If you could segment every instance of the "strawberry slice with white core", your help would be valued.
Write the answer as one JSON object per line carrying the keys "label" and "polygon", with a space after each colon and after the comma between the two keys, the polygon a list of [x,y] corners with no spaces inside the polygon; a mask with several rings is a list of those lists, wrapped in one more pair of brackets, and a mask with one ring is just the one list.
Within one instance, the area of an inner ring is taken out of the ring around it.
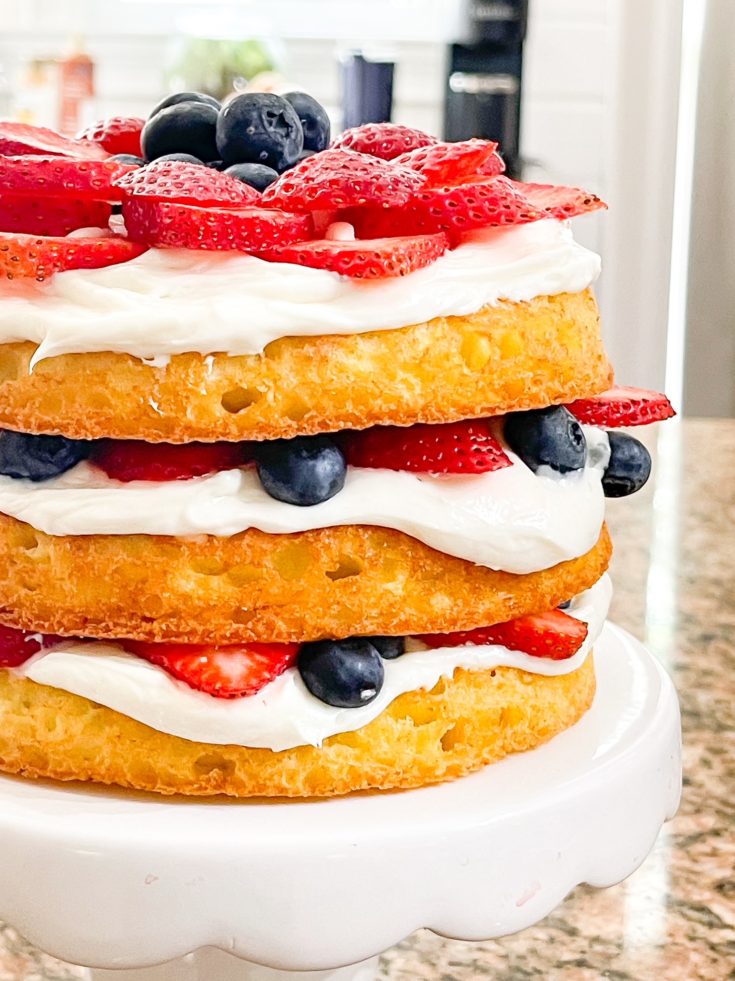
{"label": "strawberry slice with white core", "polygon": [[343,434],[342,445],[348,464],[359,467],[442,474],[479,474],[504,468],[511,465],[511,461],[491,431],[488,420],[480,419],[442,424],[417,424],[409,427],[381,426]]}
{"label": "strawberry slice with white core", "polygon": [[582,423],[610,428],[644,425],[674,417],[676,413],[667,397],[662,393],[631,387],[614,387],[599,395],[586,399],[576,400],[565,407]]}
{"label": "strawberry slice with white core", "polygon": [[125,198],[145,198],[151,200],[169,201],[201,206],[240,207],[258,204],[261,196],[256,189],[228,175],[200,165],[179,161],[162,160],[134,170],[115,180],[114,185],[123,192]]}
{"label": "strawberry slice with white core", "polygon": [[331,143],[331,148],[347,149],[386,160],[392,160],[404,153],[439,142],[437,138],[416,129],[393,123],[369,123],[345,130]]}
{"label": "strawberry slice with white core", "polygon": [[91,461],[111,478],[124,482],[139,480],[161,482],[194,478],[221,471],[239,468],[249,460],[248,443],[186,443],[182,444],[152,443],[136,440],[102,440],[94,446]]}
{"label": "strawberry slice with white core", "polygon": [[534,656],[557,660],[569,659],[580,649],[588,634],[588,624],[556,609],[543,613],[523,616],[506,622],[456,633],[419,635],[415,638],[431,648],[464,646],[499,645]]}
{"label": "strawberry slice with white core", "polygon": [[239,251],[249,253],[259,253],[273,247],[303,241],[311,236],[313,228],[310,216],[291,214],[272,209],[256,208],[205,208],[166,201],[152,201],[141,197],[123,203],[123,215],[128,236],[132,240],[163,248]]}
{"label": "strawberry slice with white core", "polygon": [[[353,278],[374,279],[403,276],[432,263],[447,250],[448,244],[446,236],[441,234],[420,236],[388,238],[373,240],[350,240],[346,238],[331,238],[288,245],[263,255],[271,261],[290,263],[328,270]],[[344,223],[335,223],[332,234],[347,234],[341,231],[334,232],[336,226],[352,227]]]}
{"label": "strawberry slice with white core", "polygon": [[48,128],[0,120],[0,155],[7,156],[41,155],[46,156],[57,156],[75,159],[105,159],[108,155],[104,148],[96,144],[72,140]]}
{"label": "strawberry slice with white core", "polygon": [[145,252],[145,247],[115,236],[95,237],[47,237],[6,233],[0,233],[0,276],[9,279],[33,278],[42,281],[56,272],[72,269],[89,268],[98,268],[125,262]]}
{"label": "strawberry slice with white core", "polygon": [[44,635],[34,632],[21,630],[0,625],[0,667],[5,668],[20,666],[41,650],[62,640],[63,638],[51,635]]}
{"label": "strawberry slice with white core", "polygon": [[488,162],[497,148],[497,143],[479,139],[472,139],[455,143],[443,142],[422,147],[400,155],[393,160],[394,165],[403,165],[424,175],[427,180],[427,186],[434,187],[463,180],[478,174],[480,168]]}
{"label": "strawberry slice with white core", "polygon": [[218,698],[233,698],[254,695],[295,663],[300,644],[294,643],[255,643],[244,645],[185,645],[141,642],[126,640],[123,644],[128,651],[157,665],[192,688]]}
{"label": "strawberry slice with white core", "polygon": [[0,186],[4,192],[16,195],[63,196],[101,200],[119,200],[123,193],[112,184],[115,179],[136,168],[111,160],[75,160],[57,156],[16,156],[12,157],[0,157]]}
{"label": "strawberry slice with white core", "polygon": [[33,235],[54,236],[64,236],[75,230],[82,228],[106,228],[111,216],[112,206],[109,202],[78,199],[68,196],[44,197],[26,195],[1,194],[0,199],[0,232],[19,232]]}

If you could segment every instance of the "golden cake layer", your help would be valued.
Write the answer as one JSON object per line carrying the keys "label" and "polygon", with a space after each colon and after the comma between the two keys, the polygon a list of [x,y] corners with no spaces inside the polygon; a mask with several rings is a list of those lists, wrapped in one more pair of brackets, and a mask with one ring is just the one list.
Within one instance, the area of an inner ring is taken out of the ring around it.
{"label": "golden cake layer", "polygon": [[543,571],[522,575],[494,571],[437,551],[398,531],[368,526],[345,526],[287,535],[269,535],[253,529],[231,537],[174,538],[138,535],[50,537],[11,517],[0,515],[0,624],[52,634],[190,642],[297,641],[354,635],[448,632],[502,621],[555,606],[594,584],[608,566],[612,546],[606,527],[589,553]]}
{"label": "golden cake layer", "polygon": [[409,788],[456,778],[512,753],[532,749],[575,723],[590,706],[596,689],[591,655],[576,672],[556,677],[544,677],[509,668],[470,672],[458,669],[453,680],[441,680],[431,692],[419,691],[403,694],[372,722],[358,731],[330,737],[321,748],[301,747],[280,752],[191,742],[161,733],[87,699],[28,681],[0,669],[0,770],[32,777],[89,781],[166,794],[297,797],[330,796],[371,789]]}
{"label": "golden cake layer", "polygon": [[505,302],[465,317],[443,317],[400,329],[359,334],[280,339],[269,344],[262,355],[240,356],[187,354],[174,356],[166,368],[155,368],[127,355],[104,353],[66,355],[43,360],[30,372],[30,361],[36,349],[32,343],[0,344],[0,427],[34,433],[56,433],[77,438],[114,437],[176,442],[278,438],[386,424],[436,423],[546,406],[596,394],[611,386],[612,371],[602,346],[597,306],[590,289],[579,293],[544,296],[522,303]]}

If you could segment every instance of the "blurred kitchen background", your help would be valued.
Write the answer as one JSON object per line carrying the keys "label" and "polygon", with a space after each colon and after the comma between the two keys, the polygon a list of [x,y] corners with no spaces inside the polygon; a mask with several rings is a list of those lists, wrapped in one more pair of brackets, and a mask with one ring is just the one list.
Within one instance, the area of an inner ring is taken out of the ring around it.
{"label": "blurred kitchen background", "polygon": [[222,96],[235,87],[304,88],[327,106],[336,128],[386,117],[454,140],[478,136],[499,139],[513,177],[583,186],[605,198],[611,209],[574,220],[576,238],[604,256],[604,272],[598,287],[606,339],[620,382],[667,390],[674,403],[690,415],[735,416],[735,65],[731,56],[735,19],[734,0],[322,0],[0,0],[0,115],[71,131],[108,115],[146,115],[166,92],[194,88]]}

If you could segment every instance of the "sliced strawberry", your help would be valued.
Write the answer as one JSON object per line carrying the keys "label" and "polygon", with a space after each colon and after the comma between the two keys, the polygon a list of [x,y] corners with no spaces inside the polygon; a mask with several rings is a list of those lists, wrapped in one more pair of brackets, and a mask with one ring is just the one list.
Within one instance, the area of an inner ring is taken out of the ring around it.
{"label": "sliced strawberry", "polygon": [[493,152],[484,163],[479,166],[477,170],[477,176],[493,177],[504,173],[506,168],[504,161],[498,152]]}
{"label": "sliced strawberry", "polygon": [[0,233],[0,277],[4,276],[9,279],[22,278],[33,278],[40,281],[59,271],[83,268],[98,268],[128,261],[145,251],[145,247],[115,236],[95,238],[47,237],[6,233]]}
{"label": "sliced strawberry", "polygon": [[133,168],[129,165],[109,160],[73,160],[58,156],[16,156],[12,157],[0,157],[0,186],[3,191],[17,195],[67,196],[90,198],[101,200],[120,200],[122,192],[113,186],[113,181]]}
{"label": "sliced strawberry", "polygon": [[35,632],[20,630],[0,625],[0,668],[16,667],[22,664],[39,651],[63,639],[52,635],[43,635]]}
{"label": "sliced strawberry", "polygon": [[342,446],[348,463],[353,466],[415,472],[474,474],[488,472],[510,466],[511,462],[500,444],[491,433],[488,421],[480,419],[444,424],[417,424],[409,427],[381,426],[344,434]]}
{"label": "sliced strawberry", "polygon": [[48,156],[58,156],[76,159],[105,159],[108,155],[102,147],[92,143],[82,143],[68,138],[50,129],[7,121],[0,121],[0,155],[9,156],[39,155]]}
{"label": "sliced strawberry", "polygon": [[579,421],[586,424],[604,426],[608,428],[643,425],[671,418],[676,414],[669,400],[664,394],[632,387],[614,387],[592,398],[576,400],[566,406]]}
{"label": "sliced strawberry", "polygon": [[307,158],[295,167],[287,171],[264,191],[262,197],[264,204],[295,212],[339,209],[353,206],[374,205],[384,208],[405,204],[414,193],[424,187],[425,178],[411,169],[390,164],[377,158],[343,149],[330,149]]}
{"label": "sliced strawberry", "polygon": [[195,164],[183,161],[155,161],[145,167],[131,171],[115,181],[115,186],[121,190],[126,198],[145,198],[151,200],[162,200],[203,206],[216,205],[220,207],[240,207],[257,204],[262,196],[256,189],[226,174]]}
{"label": "sliced strawberry", "polygon": [[394,164],[408,167],[424,175],[427,180],[427,187],[434,187],[461,181],[478,173],[480,168],[488,162],[497,148],[497,143],[479,139],[472,139],[455,143],[440,142],[422,147],[400,155],[393,160]]}
{"label": "sliced strawberry", "polygon": [[146,121],[142,118],[132,117],[112,117],[92,124],[79,133],[76,139],[80,141],[87,141],[100,146],[110,154],[126,154],[141,156],[141,133]]}
{"label": "sliced strawberry", "polygon": [[185,444],[149,443],[138,440],[103,440],[95,445],[91,460],[111,478],[125,482],[140,480],[160,482],[194,478],[208,474],[240,467],[249,459],[248,444],[219,442],[210,444],[193,442]]}
{"label": "sliced strawberry", "polygon": [[409,237],[402,237],[367,240],[337,241],[328,239],[300,243],[285,246],[263,255],[271,261],[299,264],[315,268],[326,269],[354,278],[370,279],[402,276],[430,264],[446,251],[448,244],[446,236],[440,234]]}
{"label": "sliced strawberry", "polygon": [[513,181],[514,188],[535,208],[543,212],[545,217],[553,217],[562,220],[600,209],[604,209],[608,206],[596,195],[581,189],[573,187],[520,182]]}
{"label": "sliced strawberry", "polygon": [[347,149],[387,160],[391,160],[404,153],[439,142],[436,138],[419,130],[398,124],[388,123],[370,123],[344,130],[331,144],[331,148]]}
{"label": "sliced strawberry", "polygon": [[52,197],[39,197],[28,195],[1,194],[0,199],[0,231],[25,233],[34,235],[55,236],[64,236],[75,229],[107,227],[112,210],[112,205],[104,201],[93,201],[62,196]]}
{"label": "sliced strawberry", "polygon": [[123,214],[129,239],[161,247],[212,250],[232,250],[246,252],[262,252],[270,248],[308,239],[312,232],[312,223],[308,215],[296,215],[272,209],[254,208],[231,209],[219,208],[205,208],[140,198],[123,203]]}
{"label": "sliced strawberry", "polygon": [[432,648],[471,645],[499,645],[534,656],[558,660],[564,660],[574,655],[581,647],[588,634],[587,624],[557,609],[543,613],[524,616],[502,623],[463,632],[421,635],[416,638]]}
{"label": "sliced strawberry", "polygon": [[193,688],[219,698],[231,698],[253,695],[294,664],[300,645],[296,643],[254,643],[246,645],[189,645],[149,643],[126,640],[123,644],[127,650],[161,667],[176,678]]}

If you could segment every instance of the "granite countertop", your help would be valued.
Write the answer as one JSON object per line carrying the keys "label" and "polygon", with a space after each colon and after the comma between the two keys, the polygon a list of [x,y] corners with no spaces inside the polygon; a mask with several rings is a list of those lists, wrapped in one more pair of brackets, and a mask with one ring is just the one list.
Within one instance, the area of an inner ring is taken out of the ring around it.
{"label": "granite countertop", "polygon": [[[458,981],[544,979],[548,981],[669,981],[714,981],[735,977],[735,851],[732,834],[735,787],[732,739],[735,720],[735,421],[689,420],[640,431],[655,455],[654,477],[638,496],[609,503],[608,516],[616,547],[612,570],[616,590],[611,618],[643,639],[673,675],[681,698],[684,736],[684,795],[678,816],[664,828],[651,855],[630,879],[605,891],[581,886],[541,924],[513,937],[486,943],[455,943],[421,930],[382,957],[381,981]],[[26,946],[10,927],[0,931],[0,981],[75,981],[84,977],[83,970],[64,965]]]}

